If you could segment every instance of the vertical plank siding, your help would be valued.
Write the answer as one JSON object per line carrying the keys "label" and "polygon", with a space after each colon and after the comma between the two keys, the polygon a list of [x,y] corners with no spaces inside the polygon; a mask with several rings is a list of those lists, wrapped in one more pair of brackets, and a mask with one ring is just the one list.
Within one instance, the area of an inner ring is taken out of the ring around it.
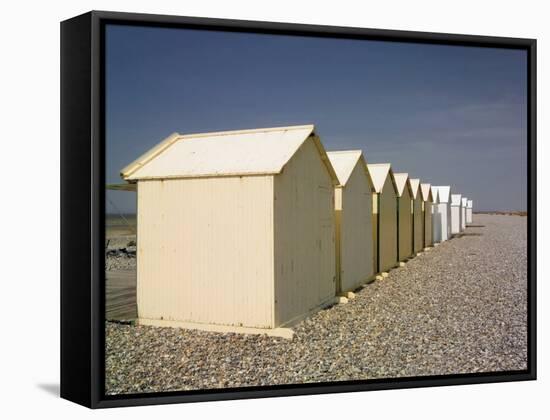
{"label": "vertical plank siding", "polygon": [[405,187],[401,197],[398,197],[399,205],[398,213],[399,225],[398,235],[399,239],[399,255],[398,257],[399,261],[403,261],[411,257],[413,253],[412,246],[413,239],[412,222],[413,215],[411,209],[412,198],[409,191],[409,188]]}
{"label": "vertical plank siding", "polygon": [[274,178],[274,236],[275,326],[284,325],[327,302],[334,298],[336,287],[336,262],[334,190],[331,178],[312,139],[308,139],[302,145],[280,174]]}
{"label": "vertical plank siding", "polygon": [[424,204],[424,246],[429,247],[433,246],[434,240],[433,242],[432,217],[432,201],[425,201]]}
{"label": "vertical plank siding", "polygon": [[372,195],[369,182],[362,161],[358,161],[342,191],[342,199],[339,231],[340,259],[340,291],[352,291],[364,283],[374,275],[373,257],[372,224]]}
{"label": "vertical plank siding", "polygon": [[413,200],[414,214],[413,212],[414,218],[413,222],[414,226],[414,241],[413,252],[417,253],[423,250],[424,244],[424,225],[423,208],[423,203],[420,191],[418,191],[416,199]]}
{"label": "vertical plank siding", "polygon": [[273,299],[273,176],[249,176],[245,177],[205,178],[140,181],[138,189],[138,210],[137,301],[139,318],[159,320],[182,321],[266,328],[274,326]]}
{"label": "vertical plank siding", "polygon": [[388,176],[385,181],[382,191],[379,195],[380,204],[379,209],[380,212],[378,216],[379,222],[378,250],[379,268],[380,271],[386,271],[396,266],[398,261],[397,254],[397,203],[395,190],[390,176]]}

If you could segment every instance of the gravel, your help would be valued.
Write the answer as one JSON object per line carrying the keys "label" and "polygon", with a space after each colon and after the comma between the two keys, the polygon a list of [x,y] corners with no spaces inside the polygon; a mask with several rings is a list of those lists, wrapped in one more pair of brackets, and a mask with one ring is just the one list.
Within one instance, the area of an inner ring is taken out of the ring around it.
{"label": "gravel", "polygon": [[389,277],[370,284],[357,292],[355,299],[319,312],[294,327],[295,334],[293,340],[257,335],[225,334],[179,329],[124,325],[108,323],[106,328],[106,392],[110,394],[218,388],[298,383],[517,370],[527,369],[527,218],[518,216],[474,215],[474,227],[468,227],[465,234],[454,238],[409,261],[405,266],[391,271]]}
{"label": "gravel", "polygon": [[107,271],[124,270],[136,270],[136,247],[126,247],[124,248],[109,248],[106,253],[105,268]]}

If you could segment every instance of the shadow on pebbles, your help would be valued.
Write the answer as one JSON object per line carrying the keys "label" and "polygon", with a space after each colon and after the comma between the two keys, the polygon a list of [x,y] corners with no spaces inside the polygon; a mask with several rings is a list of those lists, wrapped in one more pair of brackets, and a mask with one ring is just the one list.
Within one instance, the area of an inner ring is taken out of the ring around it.
{"label": "shadow on pebbles", "polygon": [[108,323],[106,327],[106,390],[108,394],[184,390],[314,382],[500,371],[525,369],[527,362],[527,218],[514,216],[475,215],[474,223],[480,227],[466,228],[466,235],[454,238],[409,261],[405,266],[391,271],[389,277],[364,286],[348,304],[337,305],[321,311],[295,326],[293,340],[256,335],[225,334],[178,329],[114,324]]}

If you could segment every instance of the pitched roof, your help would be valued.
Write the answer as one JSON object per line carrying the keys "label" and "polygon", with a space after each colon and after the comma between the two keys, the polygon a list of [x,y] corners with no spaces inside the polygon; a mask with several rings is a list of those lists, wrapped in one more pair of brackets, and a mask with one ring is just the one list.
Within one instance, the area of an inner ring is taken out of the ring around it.
{"label": "pitched roof", "polygon": [[435,187],[431,187],[438,191],[439,202],[442,203],[448,203],[450,200],[450,195],[451,187],[449,186],[433,186]]}
{"label": "pitched roof", "polygon": [[423,201],[432,201],[433,203],[433,197],[431,193],[431,185],[428,183],[423,183],[419,185],[421,186],[420,187]]}
{"label": "pitched roof", "polygon": [[451,194],[451,205],[454,206],[460,206],[461,204],[461,194]]}
{"label": "pitched roof", "polygon": [[420,179],[410,179],[410,182],[413,193],[413,198],[416,199],[418,195],[418,193],[420,189]]}
{"label": "pitched roof", "polygon": [[467,208],[473,208],[473,200],[468,200],[467,204]]}
{"label": "pitched roof", "polygon": [[394,177],[393,172],[391,169],[391,164],[387,163],[382,163],[378,164],[366,164],[371,177],[375,191],[376,193],[380,193],[382,190],[386,179],[389,175],[392,181],[392,183],[397,194],[397,188]]}
{"label": "pitched roof", "polygon": [[435,204],[439,203],[439,195],[438,190],[434,187],[432,185],[431,190],[431,191],[433,199],[433,203]]}
{"label": "pitched roof", "polygon": [[307,138],[312,138],[334,182],[338,180],[324,149],[312,125],[217,132],[183,135],[175,133],[168,137],[122,170],[121,175],[127,182],[142,179],[186,178],[192,177],[273,174],[279,174]]}
{"label": "pitched roof", "polygon": [[461,205],[464,207],[466,207],[467,206],[468,198],[466,197],[462,197]]}
{"label": "pitched roof", "polygon": [[405,187],[407,187],[411,196],[413,195],[408,173],[394,173],[395,182],[397,187],[397,194],[400,198],[401,197],[404,191]]}
{"label": "pitched roof", "polygon": [[350,150],[346,151],[330,151],[326,153],[333,167],[341,186],[345,186],[349,179],[354,169],[359,162],[361,169],[366,173],[371,190],[374,189],[371,177],[367,168],[365,160],[361,150]]}

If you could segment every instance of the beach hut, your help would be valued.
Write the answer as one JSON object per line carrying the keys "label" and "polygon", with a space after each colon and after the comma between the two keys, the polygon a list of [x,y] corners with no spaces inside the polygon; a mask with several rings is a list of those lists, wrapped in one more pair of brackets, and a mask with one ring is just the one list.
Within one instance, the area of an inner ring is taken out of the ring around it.
{"label": "beach hut", "polygon": [[434,244],[441,242],[441,223],[439,219],[438,206],[439,208],[439,194],[437,189],[433,186],[431,186],[431,191],[433,199],[432,208],[432,236]]}
{"label": "beach hut", "polygon": [[438,199],[438,203],[436,208],[438,228],[433,232],[436,232],[435,242],[442,242],[449,239],[451,235],[451,186],[436,186],[432,187],[437,191]]}
{"label": "beach hut", "polygon": [[424,247],[424,226],[423,203],[422,195],[420,189],[420,179],[410,179],[410,182],[413,194],[413,253],[417,253],[422,251]]}
{"label": "beach hut", "polygon": [[291,324],[335,300],[335,235],[334,188],[338,180],[313,125],[297,126],[184,135],[173,134],[122,170],[122,179],[137,184],[137,302],[139,323],[162,326],[178,326],[224,331],[275,333],[271,329]]}
{"label": "beach hut", "polygon": [[413,235],[412,224],[413,220],[412,205],[412,189],[410,183],[409,177],[407,173],[395,173],[394,176],[397,188],[397,207],[398,257],[398,261],[404,261],[413,256]]}
{"label": "beach hut", "polygon": [[469,200],[467,201],[466,216],[466,222],[469,224],[473,222],[473,214],[472,216],[473,210],[473,200]]}
{"label": "beach hut", "polygon": [[423,219],[424,229],[423,244],[424,248],[428,248],[433,246],[432,214],[433,196],[431,192],[431,185],[426,183],[422,183],[420,187],[423,203],[423,209],[424,221]]}
{"label": "beach hut", "polygon": [[381,273],[386,272],[398,264],[397,251],[397,189],[393,172],[389,163],[381,164],[369,164],[367,165],[375,190],[373,194],[373,234],[375,271]]}
{"label": "beach hut", "polygon": [[461,216],[462,211],[461,206],[462,198],[460,194],[451,194],[451,234],[457,234],[461,232],[461,223],[462,225]]}
{"label": "beach hut", "polygon": [[337,275],[336,290],[339,295],[354,290],[372,278],[374,274],[374,264],[372,230],[372,195],[374,188],[361,150],[326,152],[340,182],[335,188],[336,240],[336,271]]}
{"label": "beach hut", "polygon": [[461,231],[464,231],[466,227],[466,215],[467,211],[466,211],[468,199],[467,197],[462,197],[461,200]]}

